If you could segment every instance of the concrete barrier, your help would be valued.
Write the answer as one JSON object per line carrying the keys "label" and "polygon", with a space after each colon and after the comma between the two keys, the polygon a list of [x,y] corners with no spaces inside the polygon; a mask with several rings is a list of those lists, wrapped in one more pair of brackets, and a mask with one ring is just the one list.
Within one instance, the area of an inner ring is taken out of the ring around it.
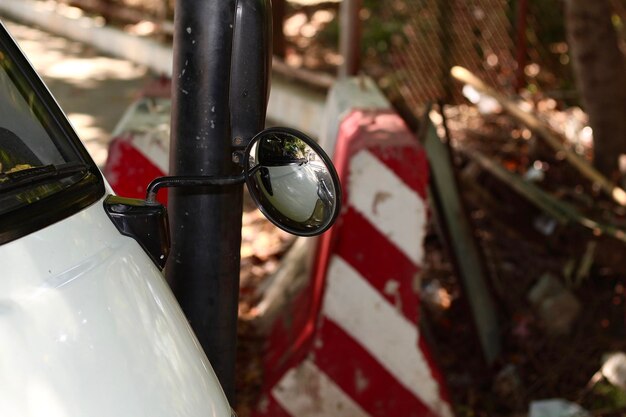
{"label": "concrete barrier", "polygon": [[360,80],[345,80],[333,88],[329,100],[326,146],[334,142],[334,160],[344,188],[344,208],[336,225],[315,242],[316,255],[310,280],[293,293],[269,326],[264,363],[263,393],[254,416],[281,416],[304,417],[429,416],[450,417],[452,413],[439,372],[430,357],[427,345],[419,331],[419,273],[423,259],[422,247],[427,216],[425,199],[428,174],[426,155],[418,142],[369,81],[354,94]]}

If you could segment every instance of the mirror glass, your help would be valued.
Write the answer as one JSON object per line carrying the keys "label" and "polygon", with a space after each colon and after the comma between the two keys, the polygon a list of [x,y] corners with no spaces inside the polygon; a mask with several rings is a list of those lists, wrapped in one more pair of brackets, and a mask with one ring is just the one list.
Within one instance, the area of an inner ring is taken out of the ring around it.
{"label": "mirror glass", "polygon": [[341,191],[337,174],[330,159],[318,144],[304,134],[293,129],[281,128],[271,128],[263,131],[253,138],[245,152],[245,164],[246,182],[250,193],[259,208],[269,220],[281,228],[296,235],[311,236],[322,233],[331,226],[339,213],[341,197]]}

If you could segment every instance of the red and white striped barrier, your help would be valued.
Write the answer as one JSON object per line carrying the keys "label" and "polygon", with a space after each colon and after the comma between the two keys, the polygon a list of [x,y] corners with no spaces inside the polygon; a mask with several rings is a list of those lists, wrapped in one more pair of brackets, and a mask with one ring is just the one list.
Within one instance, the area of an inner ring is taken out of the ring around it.
{"label": "red and white striped barrier", "polygon": [[390,110],[336,111],[344,115],[339,123],[334,159],[344,190],[344,208],[336,225],[319,239],[313,277],[306,288],[294,297],[291,303],[278,317],[268,339],[268,353],[265,358],[264,393],[255,416],[281,416],[304,417],[430,416],[451,417],[452,412],[440,377],[418,328],[419,287],[418,276],[423,257],[422,246],[427,215],[425,200],[428,171],[425,153],[397,115]]}
{"label": "red and white striped barrier", "polygon": [[[138,198],[144,198],[147,186],[154,179],[161,176],[167,175],[169,163],[169,115],[170,101],[166,98],[144,98],[139,100],[131,106],[122,119],[115,130],[114,137],[109,146],[109,154],[103,171],[106,179],[117,194],[127,197]],[[160,192],[157,199],[163,204],[167,204],[167,192]]]}

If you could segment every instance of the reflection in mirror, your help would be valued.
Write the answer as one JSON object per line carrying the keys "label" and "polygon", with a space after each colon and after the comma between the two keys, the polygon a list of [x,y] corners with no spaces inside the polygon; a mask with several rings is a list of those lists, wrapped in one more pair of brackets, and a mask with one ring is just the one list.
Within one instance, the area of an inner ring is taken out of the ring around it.
{"label": "reflection in mirror", "polygon": [[284,128],[272,128],[262,132],[253,139],[246,152],[246,180],[250,193],[262,212],[274,223],[285,230],[298,235],[309,236],[320,234],[331,226],[339,211],[341,192],[337,174],[329,158],[315,142],[300,132]]}

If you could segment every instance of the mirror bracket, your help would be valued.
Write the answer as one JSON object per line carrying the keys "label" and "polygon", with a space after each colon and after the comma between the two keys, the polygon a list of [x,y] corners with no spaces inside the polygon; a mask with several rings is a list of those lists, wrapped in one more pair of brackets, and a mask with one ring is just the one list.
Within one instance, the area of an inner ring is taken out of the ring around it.
{"label": "mirror bracket", "polygon": [[237,185],[245,183],[245,177],[243,173],[235,176],[166,176],[157,178],[148,185],[146,193],[146,204],[159,204],[156,200],[157,193],[161,188],[205,186],[226,186]]}

